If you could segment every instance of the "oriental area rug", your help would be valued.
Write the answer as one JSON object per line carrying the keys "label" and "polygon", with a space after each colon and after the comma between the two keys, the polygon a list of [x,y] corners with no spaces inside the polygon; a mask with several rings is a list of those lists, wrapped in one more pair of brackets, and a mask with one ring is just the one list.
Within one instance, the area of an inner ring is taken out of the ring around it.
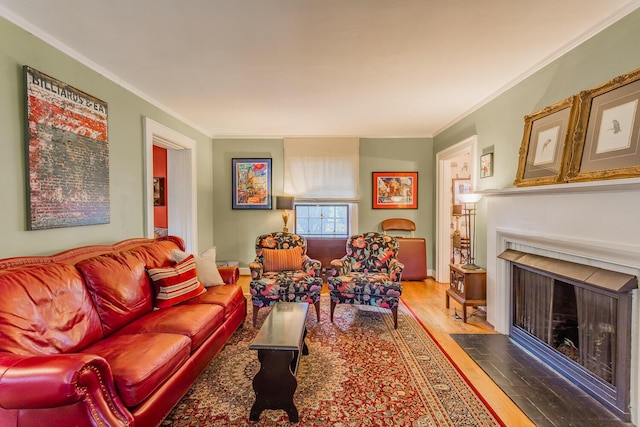
{"label": "oriental area rug", "polygon": [[398,330],[394,329],[391,311],[363,306],[337,305],[333,325],[329,320],[329,297],[322,295],[321,323],[316,323],[315,308],[310,307],[307,321],[309,355],[302,356],[296,377],[298,384],[294,399],[300,418],[299,423],[291,424],[284,410],[264,410],[257,422],[249,422],[249,412],[255,399],[251,381],[260,368],[256,352],[248,347],[270,310],[260,310],[256,329],[252,327],[249,314],[243,327],[238,330],[218,356],[212,362],[161,425],[165,427],[263,426],[340,427],[385,426],[500,426],[504,424],[484,402],[423,326],[402,302],[398,311]]}

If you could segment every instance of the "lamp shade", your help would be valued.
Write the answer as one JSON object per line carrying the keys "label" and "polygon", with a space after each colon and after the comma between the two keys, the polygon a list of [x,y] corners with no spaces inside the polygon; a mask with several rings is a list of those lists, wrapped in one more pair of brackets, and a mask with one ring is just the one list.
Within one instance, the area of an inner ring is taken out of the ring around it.
{"label": "lamp shade", "polygon": [[462,193],[464,194],[459,194],[458,197],[463,203],[475,203],[479,201],[482,197],[482,194],[476,193]]}
{"label": "lamp shade", "polygon": [[294,207],[294,197],[290,196],[276,196],[276,209],[287,209],[292,210]]}

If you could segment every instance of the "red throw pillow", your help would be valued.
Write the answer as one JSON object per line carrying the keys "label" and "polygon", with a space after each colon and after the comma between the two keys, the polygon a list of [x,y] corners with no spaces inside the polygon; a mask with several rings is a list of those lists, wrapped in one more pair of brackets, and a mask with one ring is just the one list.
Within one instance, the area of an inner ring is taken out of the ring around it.
{"label": "red throw pillow", "polygon": [[270,271],[297,270],[302,270],[302,248],[298,246],[290,249],[263,249],[264,265],[264,271]]}
{"label": "red throw pillow", "polygon": [[172,267],[148,269],[148,273],[154,284],[157,292],[155,304],[157,308],[166,308],[200,295],[207,291],[197,278],[197,274],[195,257],[191,254],[186,258]]}

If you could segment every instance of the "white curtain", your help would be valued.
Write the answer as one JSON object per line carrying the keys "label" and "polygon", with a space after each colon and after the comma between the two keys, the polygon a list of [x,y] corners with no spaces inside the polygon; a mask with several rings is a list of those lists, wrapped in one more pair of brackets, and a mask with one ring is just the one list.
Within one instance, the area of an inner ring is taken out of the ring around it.
{"label": "white curtain", "polygon": [[295,197],[297,201],[306,201],[359,202],[359,138],[284,138],[284,193]]}

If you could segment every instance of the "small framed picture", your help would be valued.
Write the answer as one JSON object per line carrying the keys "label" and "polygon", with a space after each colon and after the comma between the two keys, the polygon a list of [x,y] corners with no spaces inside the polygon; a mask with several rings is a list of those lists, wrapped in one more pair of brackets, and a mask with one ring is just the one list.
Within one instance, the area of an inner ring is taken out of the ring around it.
{"label": "small framed picture", "polygon": [[484,178],[493,176],[493,153],[488,153],[482,155],[480,159],[480,178]]}
{"label": "small framed picture", "polygon": [[154,206],[165,206],[165,177],[153,177],[153,190]]}
{"label": "small framed picture", "polygon": [[455,178],[452,180],[452,184],[453,204],[456,205],[463,204],[459,197],[460,194],[472,193],[472,182],[469,176],[466,178]]}

